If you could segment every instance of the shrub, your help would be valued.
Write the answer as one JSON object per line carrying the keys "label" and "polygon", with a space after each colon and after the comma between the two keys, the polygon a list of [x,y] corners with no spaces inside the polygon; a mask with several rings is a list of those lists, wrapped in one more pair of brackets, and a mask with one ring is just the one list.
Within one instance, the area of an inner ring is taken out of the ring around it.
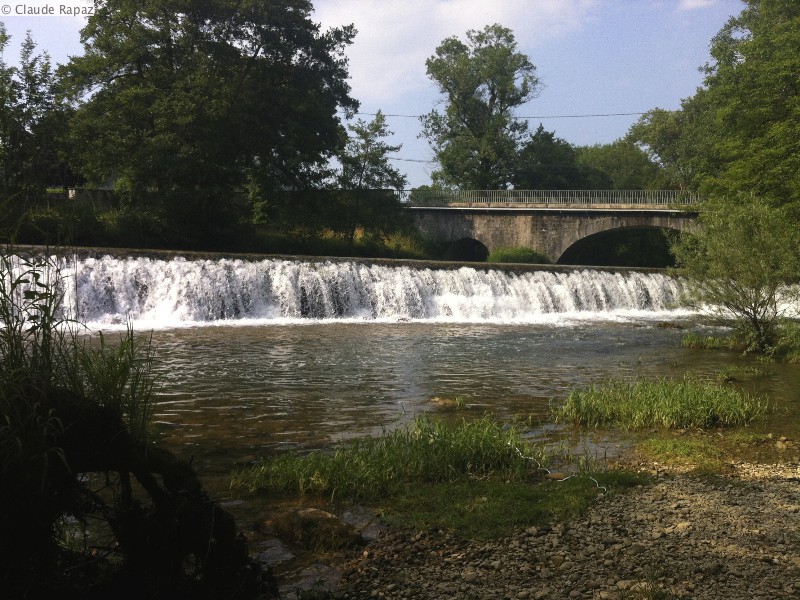
{"label": "shrub", "polygon": [[546,264],[552,263],[546,255],[532,249],[525,247],[506,247],[493,250],[487,258],[487,262],[506,263]]}

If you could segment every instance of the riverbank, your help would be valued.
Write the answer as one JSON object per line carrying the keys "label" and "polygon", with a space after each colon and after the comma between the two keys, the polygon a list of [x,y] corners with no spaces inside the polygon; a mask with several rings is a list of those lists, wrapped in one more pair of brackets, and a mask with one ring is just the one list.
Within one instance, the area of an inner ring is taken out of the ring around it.
{"label": "riverbank", "polygon": [[472,543],[438,531],[387,530],[374,542],[337,566],[338,581],[328,587],[334,593],[306,597],[332,597],[351,600],[374,598],[422,599],[483,598],[533,599],[554,598],[617,599],[636,598],[714,598],[741,599],[794,598],[800,595],[800,466],[795,462],[774,465],[734,463],[725,475],[703,476],[659,472],[651,485],[643,485],[625,494],[602,494],[586,515],[573,522],[526,530],[500,541]]}

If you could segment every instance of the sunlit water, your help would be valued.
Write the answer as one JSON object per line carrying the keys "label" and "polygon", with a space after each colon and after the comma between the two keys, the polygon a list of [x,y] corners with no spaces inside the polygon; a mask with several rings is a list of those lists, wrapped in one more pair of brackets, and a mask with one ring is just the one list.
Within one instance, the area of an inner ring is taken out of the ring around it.
{"label": "sunlit water", "polygon": [[[157,418],[169,444],[185,456],[193,456],[200,470],[227,471],[233,462],[248,461],[272,451],[295,447],[314,448],[358,435],[375,434],[426,413],[442,413],[445,409],[431,399],[464,397],[466,416],[490,412],[501,418],[530,417],[540,434],[564,434],[549,423],[550,403],[562,401],[572,391],[614,377],[681,377],[687,372],[710,378],[732,364],[752,364],[733,353],[692,351],[680,347],[683,330],[659,327],[649,321],[595,322],[588,324],[551,325],[357,324],[310,324],[306,326],[212,327],[154,332],[154,341],[161,355],[162,395]],[[781,409],[762,428],[797,426],[800,371],[794,366],[764,366],[765,374],[748,385],[751,391],[776,397]]]}

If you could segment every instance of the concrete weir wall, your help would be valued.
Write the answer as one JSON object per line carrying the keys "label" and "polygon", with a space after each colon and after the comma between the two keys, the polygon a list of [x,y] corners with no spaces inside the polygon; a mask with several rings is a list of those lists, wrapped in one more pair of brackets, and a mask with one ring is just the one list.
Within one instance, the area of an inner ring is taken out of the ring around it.
{"label": "concrete weir wall", "polygon": [[412,211],[417,228],[426,236],[436,240],[453,242],[464,239],[471,239],[481,242],[491,251],[497,248],[519,246],[528,247],[544,253],[556,262],[570,246],[587,237],[602,232],[628,228],[664,228],[690,232],[696,231],[698,226],[696,213],[670,209],[631,209],[625,208],[559,209],[435,207],[413,207]]}

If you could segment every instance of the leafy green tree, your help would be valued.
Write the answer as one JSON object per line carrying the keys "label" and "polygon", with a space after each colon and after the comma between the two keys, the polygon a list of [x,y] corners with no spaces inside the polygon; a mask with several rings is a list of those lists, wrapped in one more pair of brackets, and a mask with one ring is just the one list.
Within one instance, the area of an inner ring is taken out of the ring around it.
{"label": "leafy green tree", "polygon": [[327,162],[338,150],[344,137],[337,110],[353,111],[358,105],[349,95],[345,49],[356,33],[352,26],[322,32],[310,17],[312,6],[309,0],[213,0],[208,2],[108,0],[99,4],[81,34],[85,52],[67,65],[74,95],[85,99],[76,113],[73,130],[79,166],[93,183],[112,182],[126,206],[153,210],[186,228],[195,240],[218,233],[226,220],[234,219],[236,193],[249,187],[253,196],[262,197],[271,191],[317,185],[328,175]]}
{"label": "leafy green tree", "polygon": [[[11,213],[18,215],[26,209],[32,201],[42,199],[49,185],[63,185],[62,139],[68,112],[67,108],[57,95],[57,81],[47,54],[35,54],[36,46],[29,33],[22,45],[19,66],[8,66],[0,58],[0,198],[6,202],[7,215]],[[4,53],[10,40],[4,26],[0,22],[0,55]]]}
{"label": "leafy green tree", "polygon": [[402,190],[407,184],[407,177],[389,163],[390,155],[399,152],[403,145],[389,145],[382,139],[394,134],[388,129],[385,116],[379,110],[372,121],[367,123],[360,119],[348,127],[351,134],[340,157],[342,168],[337,182],[342,189],[389,189]]}
{"label": "leafy green tree", "polygon": [[673,248],[681,271],[689,280],[693,300],[696,304],[722,316],[733,316],[738,325],[738,331],[750,350],[763,353],[777,342],[778,327],[782,319],[797,309],[800,292],[796,283],[800,280],[800,235],[797,230],[796,220],[787,207],[773,207],[765,200],[748,195],[737,202],[710,202],[705,205],[700,217],[703,227],[697,235],[683,237]]}
{"label": "leafy green tree", "polygon": [[731,19],[712,41],[711,53],[715,63],[707,68],[706,84],[709,105],[716,110],[716,122],[725,134],[713,148],[720,157],[720,168],[704,182],[707,191],[717,194],[735,194],[741,191],[751,192],[777,204],[800,201],[800,154],[797,150],[797,141],[800,137],[800,52],[800,4],[787,0],[746,0],[746,7],[738,17]]}
{"label": "leafy green tree", "polygon": [[482,31],[468,30],[466,43],[455,37],[446,38],[436,50],[436,54],[426,61],[427,73],[445,97],[446,107],[442,113],[435,110],[422,117],[423,134],[431,143],[441,168],[432,175],[435,184],[468,189],[506,189],[511,182],[520,145],[527,131],[527,122],[515,119],[513,110],[538,95],[539,83],[535,67],[527,56],[519,52],[512,31],[498,24],[485,27]]}
{"label": "leafy green tree", "polygon": [[606,184],[605,189],[631,190],[664,189],[669,185],[659,166],[650,160],[646,152],[629,140],[621,139],[609,144],[586,146],[576,148],[576,159],[586,179],[597,181],[605,180]]}
{"label": "leafy green tree", "polygon": [[[577,153],[575,147],[565,140],[556,137],[554,132],[545,131],[541,123],[537,130],[520,150],[512,179],[513,186],[518,189],[586,189],[588,181],[596,182],[587,178],[587,169],[581,168],[577,161]],[[608,185],[597,186],[605,189]]]}
{"label": "leafy green tree", "polygon": [[337,179],[340,200],[337,212],[339,218],[333,218],[332,222],[338,222],[339,228],[352,246],[359,226],[372,235],[386,233],[400,226],[402,219],[402,208],[397,197],[391,190],[401,191],[407,183],[407,177],[389,163],[389,155],[398,152],[402,145],[388,145],[383,139],[393,134],[388,128],[385,117],[379,110],[369,124],[361,119],[349,126],[350,136],[340,156],[341,170]]}
{"label": "leafy green tree", "polygon": [[746,8],[736,17],[731,19],[713,39],[711,45],[712,63],[706,66],[704,86],[692,97],[684,100],[679,111],[652,110],[630,130],[629,138],[644,146],[672,177],[673,183],[699,191],[706,196],[727,196],[735,202],[741,192],[749,192],[776,204],[800,202],[800,154],[797,150],[797,141],[800,137],[800,88],[797,75],[800,69],[800,3],[785,0],[746,0]]}

